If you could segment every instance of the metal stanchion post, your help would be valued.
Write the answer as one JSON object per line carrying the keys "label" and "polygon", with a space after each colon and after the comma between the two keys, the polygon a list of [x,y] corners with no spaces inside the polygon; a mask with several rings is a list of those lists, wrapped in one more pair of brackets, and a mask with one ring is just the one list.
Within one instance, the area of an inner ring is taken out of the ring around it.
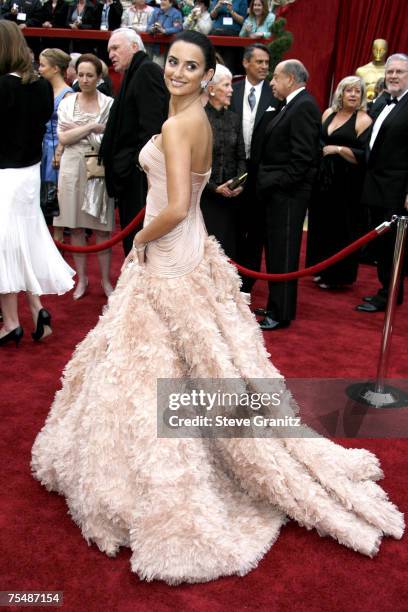
{"label": "metal stanchion post", "polygon": [[408,217],[403,216],[399,217],[394,216],[393,221],[397,220],[397,229],[394,253],[392,276],[389,288],[387,305],[385,315],[381,347],[376,379],[375,383],[370,382],[362,384],[351,385],[347,390],[347,394],[353,399],[357,400],[376,408],[383,408],[400,407],[408,404],[408,397],[407,393],[396,388],[385,384],[389,356],[392,336],[392,330],[398,291],[400,281],[403,267],[408,225]]}

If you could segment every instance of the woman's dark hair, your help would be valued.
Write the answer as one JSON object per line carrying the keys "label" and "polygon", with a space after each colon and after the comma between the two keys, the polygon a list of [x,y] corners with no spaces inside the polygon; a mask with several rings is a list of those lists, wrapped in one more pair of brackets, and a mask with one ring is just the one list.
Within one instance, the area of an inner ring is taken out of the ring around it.
{"label": "woman's dark hair", "polygon": [[93,54],[89,53],[86,54],[82,54],[78,59],[75,65],[75,69],[78,73],[78,68],[81,63],[83,63],[87,62],[93,64],[93,67],[94,65],[97,76],[101,76],[103,71],[103,67],[101,62],[99,58]]}
{"label": "woman's dark hair", "polygon": [[22,82],[24,84],[30,83],[38,78],[34,70],[29,50],[21,30],[14,21],[0,20],[0,75],[16,72],[21,76]]}
{"label": "woman's dark hair", "polygon": [[176,42],[181,41],[188,43],[193,44],[199,47],[203,54],[205,62],[205,72],[211,69],[215,70],[216,64],[215,50],[213,45],[207,36],[199,32],[194,31],[190,30],[186,30],[176,35],[170,47]]}

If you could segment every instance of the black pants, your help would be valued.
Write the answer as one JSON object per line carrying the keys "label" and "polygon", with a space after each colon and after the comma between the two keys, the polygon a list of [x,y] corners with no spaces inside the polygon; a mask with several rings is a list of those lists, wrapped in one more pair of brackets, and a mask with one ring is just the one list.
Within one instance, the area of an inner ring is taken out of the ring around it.
{"label": "black pants", "polygon": [[[135,217],[145,205],[147,192],[147,183],[145,175],[135,167],[130,178],[126,183],[123,193],[116,200],[119,211],[121,229],[124,229]],[[142,226],[142,222],[139,226],[123,239],[123,247],[125,256],[130,252],[133,246],[133,240],[136,233]]]}
{"label": "black pants", "polygon": [[236,259],[236,224],[238,213],[238,200],[239,196],[235,198],[227,198],[219,194],[212,192],[208,189],[205,189],[201,198],[201,209],[208,234],[214,236],[220,244],[228,257],[234,260]]}
{"label": "black pants", "polygon": [[[378,292],[378,298],[380,302],[386,303],[388,297],[388,293],[393,267],[393,258],[396,235],[396,223],[391,230],[381,235],[373,241],[373,249],[374,257],[377,262],[377,274],[381,287]],[[370,215],[372,226],[376,227],[385,221],[389,221],[394,211],[388,209],[383,207],[370,207]],[[398,288],[397,303],[402,305],[403,299],[403,285],[404,271],[401,276],[401,280]]]}
{"label": "black pants", "polygon": [[[268,273],[285,273],[298,270],[304,220],[310,197],[310,189],[298,189],[296,193],[285,193],[277,191],[270,196],[269,201],[265,200],[265,228],[266,234],[265,245],[266,267]],[[269,282],[269,294],[267,308],[273,318],[278,321],[293,320],[296,315],[297,291],[297,280],[287,282]]]}
{"label": "black pants", "polygon": [[[241,265],[252,270],[259,271],[261,267],[262,255],[265,239],[265,213],[263,204],[255,197],[255,187],[249,184],[245,189],[240,199],[237,229],[237,262]],[[257,279],[241,274],[242,280],[242,292],[250,293]]]}

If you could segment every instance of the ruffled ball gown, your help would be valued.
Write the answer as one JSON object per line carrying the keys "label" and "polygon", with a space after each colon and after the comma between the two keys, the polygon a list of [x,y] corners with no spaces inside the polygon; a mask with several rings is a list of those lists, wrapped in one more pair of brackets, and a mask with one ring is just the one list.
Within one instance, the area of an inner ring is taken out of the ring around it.
{"label": "ruffled ball gown", "polygon": [[[281,376],[270,362],[258,325],[239,289],[239,277],[217,244],[206,236],[198,201],[210,174],[191,174],[192,193],[190,210],[185,220],[165,236],[148,244],[146,264],[132,263],[124,269],[104,315],[76,349],[64,372],[62,389],[57,392],[49,416],[32,449],[32,473],[44,486],[65,496],[71,515],[85,538],[113,557],[121,545],[132,548],[131,569],[145,580],[161,579],[171,584],[207,581],[225,575],[243,575],[253,568],[273,544],[288,517],[370,557],[377,553],[383,535],[401,538],[404,527],[403,516],[374,481],[383,476],[377,458],[367,450],[343,448],[324,438],[310,437],[310,431],[302,426],[298,438],[218,439],[194,438],[157,438],[157,378],[274,378]],[[164,156],[151,139],[141,152],[140,160],[150,180],[145,225],[167,204]],[[289,395],[285,409],[293,412]]]}

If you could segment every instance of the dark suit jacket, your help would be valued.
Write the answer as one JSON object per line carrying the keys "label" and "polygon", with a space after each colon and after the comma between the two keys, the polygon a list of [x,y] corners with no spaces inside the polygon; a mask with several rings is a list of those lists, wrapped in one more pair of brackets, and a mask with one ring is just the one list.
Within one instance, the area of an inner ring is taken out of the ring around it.
{"label": "dark suit jacket", "polygon": [[378,116],[381,112],[390,97],[389,93],[384,91],[374,101],[367,103],[367,112],[374,122]]}
{"label": "dark suit jacket", "polygon": [[390,210],[390,214],[404,214],[404,204],[408,189],[408,92],[405,95],[390,113],[382,124],[371,151],[368,151],[367,171],[363,189],[363,203],[372,206],[384,207]]}
{"label": "dark suit jacket", "polygon": [[[261,146],[257,150],[260,163],[257,178],[257,193],[262,198],[267,197],[270,192],[276,191],[294,193],[299,189],[311,189],[318,165],[320,128],[321,124],[321,113],[315,99],[304,89],[298,94],[280,111],[271,120],[267,117],[259,124],[257,129],[264,133]],[[257,135],[257,141],[262,139]]]}
{"label": "dark suit jacket", "polygon": [[110,196],[118,197],[126,190],[127,182],[135,170],[140,150],[154,134],[160,133],[163,122],[167,119],[168,111],[169,94],[164,82],[162,69],[148,58],[147,54],[139,50],[134,56],[130,65],[125,73],[119,93],[112,106],[102,142],[100,153],[105,165],[105,175],[107,190]]}
{"label": "dark suit jacket", "polygon": [[[123,11],[123,7],[120,0],[114,0],[110,6],[108,17],[108,30],[112,31],[121,27],[121,19]],[[102,15],[103,9],[103,2],[97,2],[95,6],[95,17],[96,29],[100,29]]]}
{"label": "dark suit jacket", "polygon": [[17,15],[11,13],[14,4],[18,4],[18,11],[26,14],[26,19],[25,23],[27,27],[42,27],[42,21],[43,9],[40,0],[8,0],[3,5],[1,9],[1,18],[12,21],[17,22]]}
{"label": "dark suit jacket", "polygon": [[65,0],[58,0],[54,12],[52,6],[52,0],[49,0],[43,4],[43,12],[42,21],[43,23],[47,21],[51,23],[53,27],[58,28],[67,28],[67,19],[69,6]]}
{"label": "dark suit jacket", "polygon": [[[270,106],[279,109],[282,103],[274,97],[270,86],[268,82],[264,80],[262,88],[261,94],[255,118],[253,134],[254,133],[262,118],[266,109]],[[242,124],[243,108],[245,85],[245,79],[244,79],[233,84],[233,93],[232,95],[230,109],[239,115],[241,126]],[[250,156],[252,159],[252,150]],[[251,142],[251,150],[252,148],[252,140]]]}
{"label": "dark suit jacket", "polygon": [[[91,0],[86,0],[85,8],[82,14],[82,19],[79,29],[96,29],[95,12],[95,7]],[[66,25],[69,27],[69,25],[72,21],[72,17],[77,5],[75,1],[71,6],[69,6]]]}

